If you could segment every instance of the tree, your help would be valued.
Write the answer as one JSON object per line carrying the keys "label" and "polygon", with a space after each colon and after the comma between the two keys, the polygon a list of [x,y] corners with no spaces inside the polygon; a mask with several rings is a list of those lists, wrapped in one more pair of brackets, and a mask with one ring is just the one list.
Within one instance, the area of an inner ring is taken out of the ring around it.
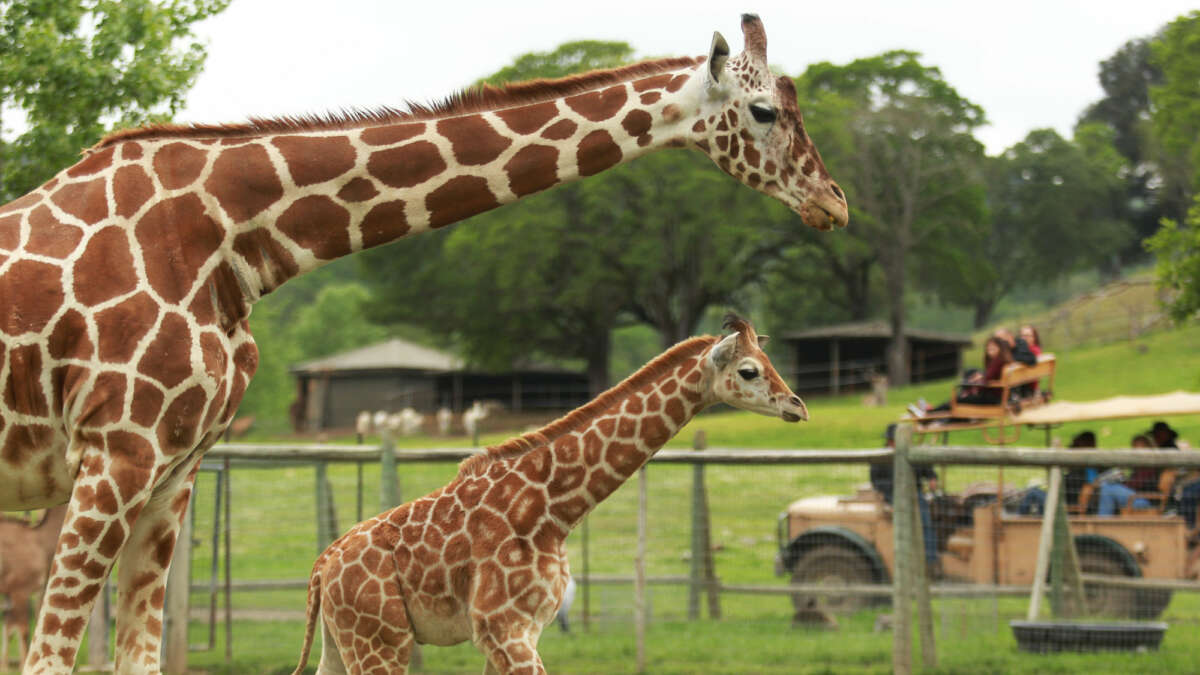
{"label": "tree", "polygon": [[1173,290],[1174,296],[1166,302],[1167,311],[1175,322],[1182,323],[1197,315],[1200,310],[1200,196],[1196,196],[1187,218],[1182,224],[1170,220],[1164,221],[1162,229],[1146,242],[1147,249],[1157,256],[1158,287]]}
{"label": "tree", "polygon": [[1120,250],[1131,238],[1128,225],[1114,216],[1125,196],[1121,176],[1125,161],[1114,148],[1111,129],[1098,123],[1078,126],[1075,141],[1068,141],[1051,129],[1034,130],[1022,141],[986,163],[991,226],[963,240],[957,254],[932,260],[929,272],[943,279],[940,294],[947,300],[974,308],[974,328],[983,328],[1000,300],[1016,288],[1052,281],[1082,265],[1094,265]]}
{"label": "tree", "polygon": [[[1075,134],[1078,140],[1082,128],[1099,124],[1111,129],[1111,146],[1126,160],[1121,174],[1124,185],[1124,198],[1114,205],[1114,217],[1128,222],[1142,238],[1151,234],[1157,229],[1159,222],[1173,207],[1169,200],[1163,198],[1163,176],[1157,161],[1158,152],[1150,128],[1150,88],[1163,83],[1162,69],[1154,62],[1151,46],[1156,37],[1144,37],[1128,41],[1109,58],[1099,64],[1099,80],[1105,96],[1087,108],[1080,118]],[[1131,240],[1131,246],[1122,252],[1122,257],[1129,258],[1142,254],[1137,240]]]}
{"label": "tree", "polygon": [[26,193],[78,158],[79,151],[97,142],[112,124],[132,125],[168,118],[182,106],[185,94],[203,65],[206,50],[191,36],[191,24],[222,11],[230,0],[83,0],[75,3],[52,0],[10,0],[0,3],[0,108],[12,119],[23,120],[26,128],[9,141],[0,141],[0,204]]}
{"label": "tree", "polygon": [[[971,131],[985,122],[983,110],[958,94],[943,78],[938,68],[921,65],[917,52],[891,51],[875,57],[857,60],[842,67],[824,62],[809,67],[796,83],[809,120],[824,111],[835,111],[837,123],[846,129],[831,142],[822,137],[825,162],[840,178],[851,205],[853,226],[844,233],[862,243],[852,250],[863,261],[867,249],[883,274],[887,314],[893,337],[888,349],[888,377],[895,386],[909,382],[905,335],[907,325],[905,299],[912,270],[984,223],[983,183],[979,172],[984,150]],[[825,250],[828,260],[846,262],[841,250]],[[847,278],[862,279],[862,273]]]}
{"label": "tree", "polygon": [[1162,70],[1163,82],[1150,88],[1152,130],[1162,152],[1161,162],[1168,189],[1168,199],[1180,205],[1191,203],[1191,196],[1200,191],[1200,11],[1194,11],[1168,24],[1151,46],[1154,64]]}

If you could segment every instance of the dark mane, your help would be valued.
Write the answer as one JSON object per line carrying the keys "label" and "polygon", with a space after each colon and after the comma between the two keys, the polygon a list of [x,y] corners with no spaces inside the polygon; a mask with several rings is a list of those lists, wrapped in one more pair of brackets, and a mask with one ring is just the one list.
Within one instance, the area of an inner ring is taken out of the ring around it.
{"label": "dark mane", "polygon": [[711,336],[691,338],[679,343],[588,403],[539,429],[508,440],[499,445],[488,447],[485,452],[466,459],[460,464],[458,476],[477,475],[494,460],[507,458],[522,454],[534,448],[549,444],[561,436],[588,423],[611,408],[630,394],[656,379],[676,366],[683,359],[699,355],[719,339]]}
{"label": "dark mane", "polygon": [[158,124],[116,131],[103,138],[92,150],[104,148],[126,140],[177,138],[245,137],[263,134],[350,129],[368,126],[421,121],[530,104],[567,96],[642,77],[696,66],[704,61],[704,57],[675,57],[646,61],[617,68],[595,71],[557,79],[540,79],[500,86],[484,85],[463,89],[441,101],[429,105],[409,102],[406,109],[387,107],[363,110],[353,109],[324,114],[289,116],[265,119],[253,118],[244,123],[224,124]]}

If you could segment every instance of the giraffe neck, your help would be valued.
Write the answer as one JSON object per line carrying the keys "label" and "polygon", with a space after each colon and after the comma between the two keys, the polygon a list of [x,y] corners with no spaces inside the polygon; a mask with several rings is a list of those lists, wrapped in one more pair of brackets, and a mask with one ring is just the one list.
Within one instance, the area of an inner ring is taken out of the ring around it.
{"label": "giraffe neck", "polygon": [[694,338],[679,344],[586,406],[544,428],[489,451],[490,457],[482,456],[464,463],[463,473],[481,472],[502,463],[529,478],[545,481],[547,500],[546,517],[565,533],[579,524],[584,516],[616,490],[643,465],[697,413],[712,403],[705,354],[715,338]]}
{"label": "giraffe neck", "polygon": [[191,180],[203,191],[204,205],[192,205],[197,218],[208,217],[212,222],[194,227],[203,238],[224,230],[224,242],[214,250],[228,262],[227,284],[250,304],[288,280],[343,256],[458,221],[549,188],[595,174],[658,149],[698,143],[691,123],[703,97],[703,77],[695,59],[665,61],[654,70],[621,69],[608,77],[588,76],[569,87],[557,84],[541,98],[520,84],[517,97],[493,90],[470,105],[447,104],[443,110],[382,114],[365,125],[355,120],[265,121],[241,127],[175,127],[135,131],[115,136],[98,147],[118,146],[118,152],[142,156],[148,143],[159,178],[162,187],[170,189]]}

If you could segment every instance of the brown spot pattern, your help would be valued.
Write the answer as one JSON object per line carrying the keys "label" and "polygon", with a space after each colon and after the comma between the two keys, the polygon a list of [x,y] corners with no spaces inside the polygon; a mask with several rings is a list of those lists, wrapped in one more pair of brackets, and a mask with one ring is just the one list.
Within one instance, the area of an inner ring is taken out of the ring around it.
{"label": "brown spot pattern", "polygon": [[153,326],[158,314],[158,305],[148,294],[141,292],[97,314],[95,319],[97,327],[98,341],[98,356],[102,361],[124,363],[129,361],[138,342]]}
{"label": "brown spot pattern", "polygon": [[108,206],[106,192],[106,181],[102,177],[87,182],[65,184],[51,195],[51,200],[65,212],[78,218],[88,225],[96,224],[108,216]]}
{"label": "brown spot pattern", "polygon": [[169,190],[182,188],[191,184],[198,178],[204,167],[207,159],[207,153],[203,150],[178,142],[165,145],[155,153],[153,161],[153,168],[163,187]]}
{"label": "brown spot pattern", "polygon": [[40,206],[31,212],[29,217],[30,233],[26,249],[32,253],[58,258],[64,258],[75,250],[83,236],[83,232],[77,227],[60,222],[47,206]]}
{"label": "brown spot pattern", "polygon": [[364,248],[368,248],[395,240],[408,232],[409,228],[405,212],[405,203],[399,200],[380,203],[371,208],[364,218],[360,226],[363,244]]}
{"label": "brown spot pattern", "polygon": [[352,251],[349,234],[350,214],[346,209],[328,197],[321,195],[315,195],[298,199],[283,212],[276,223],[280,231],[299,245],[311,251],[320,259],[330,260],[347,255]]}
{"label": "brown spot pattern", "polygon": [[131,217],[154,193],[154,186],[150,178],[140,166],[132,165],[127,165],[116,170],[113,179],[113,188],[116,210],[116,214],[123,217]]}
{"label": "brown spot pattern", "polygon": [[288,171],[296,185],[305,186],[328,181],[344,174],[355,166],[355,152],[348,139],[343,136],[323,136],[319,137],[299,136],[280,136],[272,139],[273,145],[279,149],[287,165]]}
{"label": "brown spot pattern", "polygon": [[364,143],[371,145],[388,145],[403,142],[423,133],[425,129],[425,123],[405,123],[401,124],[367,128],[362,131],[360,137]]}
{"label": "brown spot pattern", "polygon": [[511,140],[497,133],[488,122],[479,115],[471,115],[440,120],[436,125],[437,131],[450,142],[455,159],[459,164],[469,166],[480,166],[490,163],[512,144]]}
{"label": "brown spot pattern", "polygon": [[540,136],[548,140],[564,140],[571,137],[579,127],[573,120],[563,119],[546,128]]}
{"label": "brown spot pattern", "polygon": [[178,302],[189,292],[197,279],[199,269],[221,245],[225,230],[206,214],[204,205],[199,196],[193,193],[187,193],[176,198],[159,203],[147,210],[135,227],[135,235],[143,253],[148,281],[155,292],[168,302]]}
{"label": "brown spot pattern", "polygon": [[564,101],[567,106],[589,121],[600,122],[610,119],[625,105],[628,96],[624,85],[616,85],[603,90],[594,92],[588,92],[568,97]]}
{"label": "brown spot pattern", "polygon": [[496,115],[514,132],[524,135],[532,134],[558,115],[557,103],[549,101],[530,105],[496,111]]}
{"label": "brown spot pattern", "polygon": [[619,163],[623,155],[622,151],[606,130],[598,129],[586,135],[579,143],[576,156],[580,176],[592,176]]}
{"label": "brown spot pattern", "polygon": [[0,277],[0,306],[7,310],[0,318],[0,329],[9,335],[19,335],[29,332],[41,332],[53,317],[63,302],[64,297],[59,268],[46,263],[28,260],[17,260]]}
{"label": "brown spot pattern", "polygon": [[435,145],[427,141],[418,141],[401,147],[377,151],[371,154],[367,163],[367,168],[371,175],[386,185],[397,188],[406,188],[418,185],[443,172],[447,167],[446,163]]}
{"label": "brown spot pattern", "polygon": [[557,166],[558,150],[551,146],[534,144],[526,147],[514,154],[503,167],[509,178],[509,187],[519,197],[534,193],[552,186],[557,182]]}
{"label": "brown spot pattern", "polygon": [[110,226],[101,229],[92,236],[82,254],[74,265],[73,288],[76,300],[88,306],[93,306],[133,291],[138,283],[125,229],[117,226]]}
{"label": "brown spot pattern", "polygon": [[256,144],[248,144],[224,149],[215,160],[212,170],[204,185],[205,189],[217,199],[221,207],[234,222],[244,222],[259,214],[282,197],[283,189],[266,149]]}
{"label": "brown spot pattern", "polygon": [[426,206],[430,213],[430,227],[437,228],[454,223],[481,212],[499,206],[499,202],[488,187],[486,179],[476,176],[456,176],[431,192],[426,199]]}
{"label": "brown spot pattern", "polygon": [[143,357],[138,365],[138,372],[146,377],[159,380],[166,388],[171,388],[181,383],[193,373],[190,357],[192,338],[186,319],[175,313],[168,313],[163,319],[157,334],[148,346]]}
{"label": "brown spot pattern", "polygon": [[368,200],[379,194],[379,192],[371,181],[365,178],[357,177],[348,182],[338,191],[337,196],[344,201],[351,202],[359,202]]}

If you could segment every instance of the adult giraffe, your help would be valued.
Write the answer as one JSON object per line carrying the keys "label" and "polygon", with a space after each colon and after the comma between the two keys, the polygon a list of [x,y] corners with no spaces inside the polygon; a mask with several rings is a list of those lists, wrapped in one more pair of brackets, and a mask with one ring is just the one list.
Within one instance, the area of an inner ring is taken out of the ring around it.
{"label": "adult giraffe", "polygon": [[438,106],[405,112],[386,110],[326,118],[296,118],[217,126],[157,126],[115,133],[40,188],[0,208],[0,511],[70,503],[26,668],[32,674],[70,671],[92,603],[111,567],[119,558],[116,671],[157,672],[165,575],[201,456],[228,424],[257,365],[257,351],[245,321],[254,302],[287,280],[339,257],[455,221],[664,147],[697,147],[737,179],[792,206],[809,225],[823,229],[846,224],[848,207],[804,130],[791,81],[767,70],[765,33],[757,16],[743,15],[744,52],[730,59],[726,40],[715,34],[708,57],[667,59],[573,77],[464,92]]}

